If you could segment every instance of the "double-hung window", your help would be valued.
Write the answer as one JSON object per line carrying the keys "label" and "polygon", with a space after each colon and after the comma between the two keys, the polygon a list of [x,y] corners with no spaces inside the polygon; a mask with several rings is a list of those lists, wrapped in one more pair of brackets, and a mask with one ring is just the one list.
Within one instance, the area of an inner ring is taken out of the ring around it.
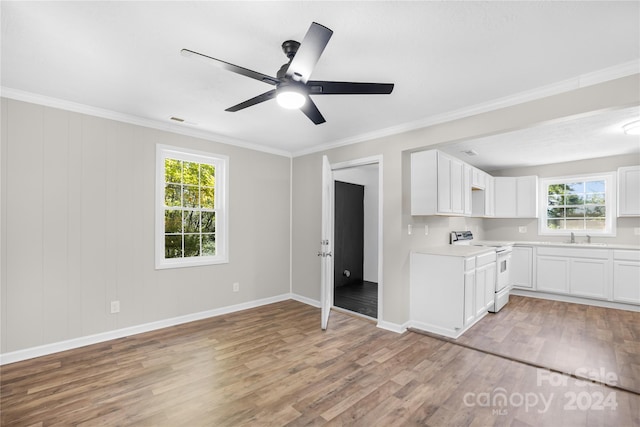
{"label": "double-hung window", "polygon": [[156,157],[156,269],[224,263],[228,261],[227,246],[227,157],[180,148],[158,145]]}
{"label": "double-hung window", "polygon": [[616,205],[615,200],[615,176],[612,172],[602,174],[552,178],[545,178],[540,181],[541,208],[539,226],[539,234],[550,235],[568,235],[572,233],[579,235],[598,235],[615,236]]}

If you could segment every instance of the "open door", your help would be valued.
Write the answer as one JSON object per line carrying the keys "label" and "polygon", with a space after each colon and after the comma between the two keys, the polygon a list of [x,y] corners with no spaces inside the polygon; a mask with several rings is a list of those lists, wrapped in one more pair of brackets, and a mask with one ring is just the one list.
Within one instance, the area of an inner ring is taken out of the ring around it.
{"label": "open door", "polygon": [[322,173],[322,213],[321,248],[317,255],[321,258],[321,329],[326,331],[328,324],[330,312],[333,303],[334,270],[332,253],[333,247],[333,214],[334,192],[334,183],[333,174],[327,156],[323,156]]}

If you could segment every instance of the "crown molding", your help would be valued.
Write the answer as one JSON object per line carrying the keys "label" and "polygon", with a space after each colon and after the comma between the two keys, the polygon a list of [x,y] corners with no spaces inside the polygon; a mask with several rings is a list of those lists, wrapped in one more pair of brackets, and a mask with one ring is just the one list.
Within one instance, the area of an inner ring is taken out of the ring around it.
{"label": "crown molding", "polygon": [[640,60],[634,60],[548,85],[460,109],[414,121],[339,140],[308,149],[292,153],[293,158],[380,138],[399,134],[495,110],[508,107],[590,86],[635,74],[640,74]]}
{"label": "crown molding", "polygon": [[47,96],[2,86],[0,90],[0,96],[6,98],[45,106],[88,115],[169,132],[252,150],[291,158],[291,152],[280,150],[238,139],[210,132],[178,125],[131,115]]}
{"label": "crown molding", "polygon": [[307,149],[293,152],[271,148],[263,145],[193,128],[135,116],[42,95],[2,86],[0,90],[0,96],[12,99],[118,121],[229,145],[286,157],[293,158],[380,138],[399,134],[495,110],[590,86],[635,74],[640,74],[640,59],[627,62],[548,85],[460,109],[414,121],[330,142]]}

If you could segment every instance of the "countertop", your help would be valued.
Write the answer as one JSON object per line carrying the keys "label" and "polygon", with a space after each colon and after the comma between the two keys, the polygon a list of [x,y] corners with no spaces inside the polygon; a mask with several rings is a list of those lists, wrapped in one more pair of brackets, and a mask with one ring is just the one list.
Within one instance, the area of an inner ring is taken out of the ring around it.
{"label": "countertop", "polygon": [[413,251],[414,253],[436,255],[462,257],[470,257],[492,252],[495,252],[495,248],[479,246],[461,245],[445,245],[443,246],[429,247],[418,249]]}

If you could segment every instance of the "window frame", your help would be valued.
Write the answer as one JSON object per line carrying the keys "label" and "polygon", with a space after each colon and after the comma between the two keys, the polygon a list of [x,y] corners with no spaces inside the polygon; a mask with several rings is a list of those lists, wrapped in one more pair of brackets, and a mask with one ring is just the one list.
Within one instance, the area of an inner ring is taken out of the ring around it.
{"label": "window frame", "polygon": [[[227,156],[179,147],[156,144],[156,176],[155,215],[155,269],[161,269],[178,268],[229,263],[228,238],[228,166],[229,160]],[[216,228],[215,232],[216,256],[202,256],[182,258],[165,258],[165,162],[167,158],[204,164],[209,164],[215,166],[215,202]]]}
{"label": "window frame", "polygon": [[[616,172],[602,172],[604,173],[586,174],[541,178],[539,182],[539,210],[538,231],[539,235],[556,236],[569,236],[572,232],[577,236],[597,236],[616,237],[616,231],[617,207]],[[605,205],[606,209],[605,226],[604,230],[556,230],[547,228],[547,203],[548,189],[549,185],[590,181],[605,180]]]}

